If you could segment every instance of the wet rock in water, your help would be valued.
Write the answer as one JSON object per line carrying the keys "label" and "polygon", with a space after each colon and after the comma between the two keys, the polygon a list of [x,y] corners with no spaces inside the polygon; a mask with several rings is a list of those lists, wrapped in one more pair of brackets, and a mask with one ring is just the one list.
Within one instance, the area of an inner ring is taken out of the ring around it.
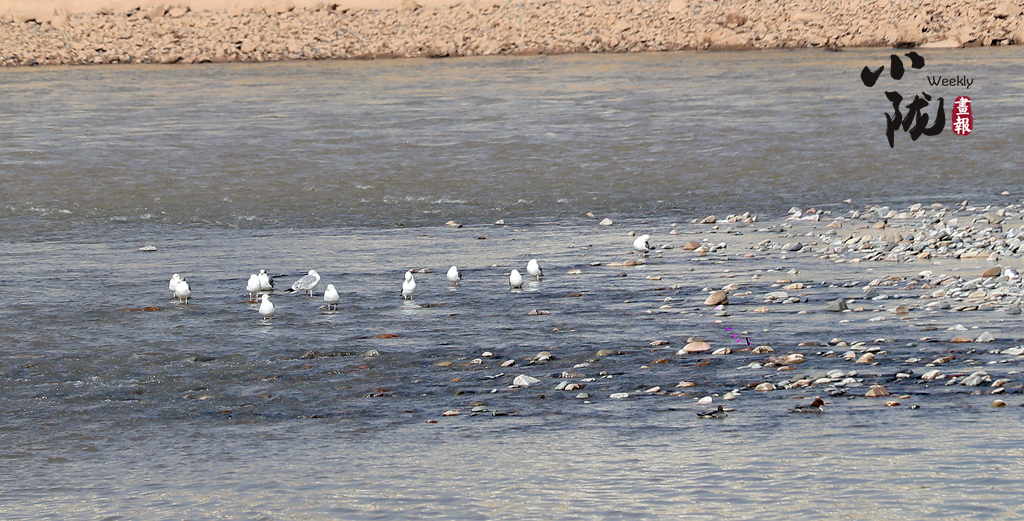
{"label": "wet rock in water", "polygon": [[618,353],[614,350],[610,349],[602,349],[598,351],[597,350],[596,356],[603,357],[616,355]]}
{"label": "wet rock in water", "polygon": [[685,346],[676,354],[679,355],[690,353],[699,353],[706,352],[711,350],[711,346],[706,342],[693,342],[689,343]]}
{"label": "wet rock in water", "polygon": [[614,399],[625,399],[629,397],[629,393],[621,392],[617,393],[612,393],[609,397],[609,398]]}
{"label": "wet rock in water", "polygon": [[984,278],[999,277],[1001,275],[1002,271],[1001,267],[993,267],[984,271],[980,276]]}
{"label": "wet rock in water", "polygon": [[750,353],[757,354],[765,354],[774,352],[774,349],[769,346],[765,345],[761,345],[752,349]]}
{"label": "wet rock in water", "polygon": [[687,241],[682,247],[683,250],[691,251],[700,248],[701,244],[699,242],[695,241]]}
{"label": "wet rock in water", "polygon": [[965,336],[956,336],[949,341],[952,343],[971,343],[974,341],[970,338]]}
{"label": "wet rock in water", "polygon": [[994,336],[989,332],[983,332],[974,342],[981,343],[985,343],[994,342],[995,340]]}
{"label": "wet rock in water", "polygon": [[461,412],[457,410],[448,410],[441,415],[445,417],[457,416],[461,414]]}
{"label": "wet rock in water", "polygon": [[738,396],[737,394],[731,391],[723,395],[722,399],[727,401],[731,401],[735,400]]}
{"label": "wet rock in water", "polygon": [[658,341],[654,341],[649,344],[651,346],[659,346],[668,345],[670,342],[666,340],[656,340]]}
{"label": "wet rock in water", "polygon": [[776,390],[775,385],[769,382],[765,382],[758,385],[753,389],[756,391],[767,392]]}
{"label": "wet rock in water", "polygon": [[999,399],[995,399],[990,405],[990,407],[997,408],[1005,407],[1007,405],[1006,404],[1003,400]]}
{"label": "wet rock in water", "polygon": [[941,371],[937,370],[931,370],[921,375],[921,379],[928,380],[934,380],[941,379],[942,376]]}
{"label": "wet rock in water", "polygon": [[548,351],[543,351],[535,355],[532,360],[538,362],[543,362],[551,360],[554,356]]}
{"label": "wet rock in water", "polygon": [[840,312],[844,311],[848,309],[845,299],[840,298],[835,300],[828,302],[826,306],[826,310],[830,312]]}
{"label": "wet rock in water", "polygon": [[590,397],[588,393],[579,393],[574,397],[577,399],[589,399]]}
{"label": "wet rock in water", "polygon": [[717,219],[715,215],[709,215],[700,221],[700,224],[715,224],[717,220]]}
{"label": "wet rock in water", "polygon": [[909,307],[903,305],[899,305],[894,308],[893,309],[893,313],[897,315],[904,315],[909,313],[910,312]]}
{"label": "wet rock in water", "polygon": [[885,387],[881,385],[875,384],[865,393],[864,397],[881,397],[890,396],[890,394]]}
{"label": "wet rock in water", "polygon": [[610,226],[614,224],[614,223],[611,219],[607,218],[606,218],[599,222],[600,227],[601,226]]}
{"label": "wet rock in water", "polygon": [[732,350],[729,348],[720,348],[713,351],[711,355],[727,355],[732,353]]}
{"label": "wet rock in water", "polygon": [[805,360],[803,355],[798,353],[794,353],[787,355],[784,359],[784,363],[787,365],[803,363]]}
{"label": "wet rock in water", "polygon": [[710,396],[706,396],[704,397],[703,397],[697,401],[697,405],[707,405],[712,403],[714,399]]}
{"label": "wet rock in water", "polygon": [[528,311],[528,316],[537,316],[550,315],[550,311],[537,309],[534,309],[529,312]]}
{"label": "wet rock in water", "polygon": [[499,219],[493,224],[499,226],[504,226],[505,224],[505,220],[503,219]]}
{"label": "wet rock in water", "polygon": [[722,304],[728,304],[728,296],[727,292],[720,290],[712,291],[704,301],[704,305],[711,306],[716,306]]}
{"label": "wet rock in water", "polygon": [[869,364],[875,362],[875,355],[872,353],[865,353],[858,358],[855,363],[860,364]]}
{"label": "wet rock in water", "polygon": [[138,251],[143,252],[152,252],[157,251],[156,247],[151,245],[148,245],[138,248]]}
{"label": "wet rock in water", "polygon": [[695,382],[683,381],[678,384],[675,387],[679,388],[692,387],[696,386]]}
{"label": "wet rock in water", "polygon": [[540,380],[531,376],[522,374],[514,378],[513,385],[521,387],[528,387],[532,385],[540,382]]}
{"label": "wet rock in water", "polygon": [[772,312],[770,308],[766,306],[762,306],[760,307],[756,308],[752,311],[758,313],[767,313]]}
{"label": "wet rock in water", "polygon": [[978,371],[960,380],[960,385],[964,386],[973,387],[980,386],[986,383],[990,383],[991,379],[985,371]]}
{"label": "wet rock in water", "polygon": [[508,367],[512,366],[517,362],[513,359],[510,359],[503,362],[502,361],[501,367]]}
{"label": "wet rock in water", "polygon": [[445,223],[445,227],[461,228],[464,226],[460,224],[453,220],[451,220]]}

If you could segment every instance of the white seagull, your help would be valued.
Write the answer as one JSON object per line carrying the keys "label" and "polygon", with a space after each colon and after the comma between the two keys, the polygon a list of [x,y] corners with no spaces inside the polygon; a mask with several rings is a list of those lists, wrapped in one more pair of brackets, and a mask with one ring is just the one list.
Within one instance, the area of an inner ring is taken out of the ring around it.
{"label": "white seagull", "polygon": [[261,290],[261,283],[258,274],[251,274],[247,282],[246,286],[246,290],[248,293],[251,301],[257,293],[258,294]]}
{"label": "white seagull", "polygon": [[458,270],[457,266],[452,265],[447,273],[447,278],[449,282],[453,285],[457,285],[461,281],[462,277],[462,273]]}
{"label": "white seagull", "polygon": [[651,249],[649,242],[650,236],[646,234],[638,237],[634,240],[633,244],[633,248],[639,252],[641,256],[646,256]]}
{"label": "white seagull", "polygon": [[340,300],[340,296],[333,284],[328,284],[324,293],[324,299],[327,305],[329,311],[332,307],[337,310],[337,304]]}
{"label": "white seagull", "polygon": [[412,299],[415,293],[416,289],[416,283],[411,270],[405,273],[405,279],[402,286],[402,293],[403,299]]}
{"label": "white seagull", "polygon": [[176,289],[177,283],[182,280],[179,274],[175,272],[172,276],[169,281],[169,285],[168,285],[170,292],[174,293]]}
{"label": "white seagull", "polygon": [[174,292],[174,296],[178,299],[180,303],[188,304],[188,299],[190,298],[191,294],[190,286],[184,278],[181,278],[175,286]]}
{"label": "white seagull", "polygon": [[313,290],[320,280],[319,274],[314,270],[309,270],[308,274],[302,277],[294,283],[292,285],[290,290],[291,292],[300,291],[308,291],[310,296],[313,296]]}
{"label": "white seagull", "polygon": [[524,281],[523,277],[517,269],[512,269],[510,275],[509,280],[509,284],[513,289],[522,288]]}
{"label": "white seagull", "polygon": [[258,275],[258,277],[260,284],[260,291],[272,291],[274,288],[274,282],[272,278],[270,278],[266,271],[261,269]]}
{"label": "white seagull", "polygon": [[526,270],[527,270],[527,273],[535,279],[539,279],[543,276],[543,272],[536,259],[531,259],[528,263]]}
{"label": "white seagull", "polygon": [[261,303],[259,307],[259,312],[264,320],[268,320],[274,315],[276,311],[274,306],[269,299],[269,295],[263,293]]}

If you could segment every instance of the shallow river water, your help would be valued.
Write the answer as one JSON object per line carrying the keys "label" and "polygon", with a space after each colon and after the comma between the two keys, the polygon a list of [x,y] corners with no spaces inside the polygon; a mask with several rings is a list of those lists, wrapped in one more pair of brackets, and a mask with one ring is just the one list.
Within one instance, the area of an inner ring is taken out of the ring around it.
{"label": "shallow river water", "polygon": [[[843,325],[821,311],[842,283],[863,283],[889,271],[911,276],[926,266],[834,265],[813,256],[744,256],[738,245],[704,263],[678,247],[688,239],[726,240],[691,220],[751,211],[764,223],[780,222],[792,205],[840,213],[874,204],[1008,205],[1020,201],[1024,58],[1017,48],[922,52],[928,65],[869,89],[860,82],[860,67],[888,64],[889,51],[700,53],[295,63],[9,69],[0,73],[0,506],[4,519],[548,519],[1009,518],[1024,515],[1020,381],[1006,385],[1006,409],[971,388],[894,383],[902,359],[946,355],[950,345],[929,343],[895,321]],[[902,404],[890,408],[856,390],[830,398],[824,414],[790,414],[822,390],[752,391],[750,384],[794,378],[740,367],[765,357],[742,349],[747,342],[806,354],[801,376],[843,368],[828,341],[837,336],[881,344],[892,355],[876,368],[857,367],[867,383],[887,383]],[[946,98],[967,95],[975,101],[975,133],[911,138],[899,131],[894,150],[885,142],[885,88]],[[702,290],[742,277],[782,278],[792,269],[808,277],[807,301],[771,315],[752,312],[760,303],[737,296],[724,319],[702,305]],[[1022,343],[1019,315],[983,314],[982,318],[915,317],[945,326],[960,322],[998,331],[999,345],[959,355],[1016,379],[1023,363],[996,352]],[[274,319],[263,322],[245,292],[245,280],[261,268],[277,276]],[[632,258],[630,230],[653,235],[652,244],[676,243],[635,267],[608,266]],[[506,272],[539,258],[547,276],[510,292]],[[676,356],[691,335],[738,351],[728,356]],[[280,291],[311,268],[323,275],[314,298]],[[707,395],[735,410],[724,420],[698,420],[696,399]],[[187,307],[173,300],[166,284],[172,272],[186,276],[194,294]],[[971,76],[972,88],[929,87],[925,75]],[[403,271],[422,268],[415,300],[399,297]],[[343,298],[337,312],[324,309],[321,292],[332,282]],[[466,274],[460,286],[450,287],[443,274],[454,263]],[[757,234],[755,222],[729,238],[739,244]],[[511,386],[520,373],[541,379],[531,387]],[[564,380],[585,384],[580,392],[553,389]],[[742,391],[735,402],[719,399],[734,388]],[[542,350],[551,361],[530,362]]]}

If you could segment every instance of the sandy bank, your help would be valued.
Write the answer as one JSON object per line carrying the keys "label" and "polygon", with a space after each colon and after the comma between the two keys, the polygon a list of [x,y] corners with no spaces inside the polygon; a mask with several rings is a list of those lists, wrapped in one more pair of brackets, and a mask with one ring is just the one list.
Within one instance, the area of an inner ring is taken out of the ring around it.
{"label": "sandy bank", "polygon": [[901,1],[884,4],[821,1],[781,2],[678,0],[591,0],[504,2],[496,0],[475,0],[447,5],[441,0],[344,0],[340,2],[233,0],[198,0],[183,6],[124,0],[54,0],[38,2],[0,1],[0,59],[4,65],[115,63],[182,63],[300,59],[358,59],[396,57],[435,57],[507,54],[555,54],[581,52],[633,52],[690,49],[753,49],[819,47],[954,47],[1024,43],[1024,8],[1015,1],[968,2],[963,0]]}

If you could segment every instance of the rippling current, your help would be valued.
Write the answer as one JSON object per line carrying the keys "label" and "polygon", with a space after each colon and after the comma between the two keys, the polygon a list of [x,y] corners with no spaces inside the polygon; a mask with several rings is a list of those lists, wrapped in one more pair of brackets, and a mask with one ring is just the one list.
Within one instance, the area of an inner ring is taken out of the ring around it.
{"label": "rippling current", "polygon": [[[691,219],[751,211],[766,220],[782,218],[791,206],[842,210],[853,204],[1003,204],[1020,198],[1024,57],[1017,48],[922,52],[928,65],[869,89],[860,82],[860,68],[888,64],[889,50],[660,54],[338,62],[10,69],[0,71],[0,512],[3,519],[435,519],[728,518],[992,519],[1021,516],[1024,477],[1019,388],[1008,390],[1006,409],[988,408],[991,398],[955,389],[907,390],[909,407],[887,408],[865,399],[833,398],[826,415],[789,415],[806,391],[744,392],[727,420],[698,421],[693,399],[743,387],[764,377],[736,369],[759,358],[748,353],[710,360],[673,355],[691,335],[727,346],[732,328],[778,350],[833,338],[832,323],[793,314],[753,315],[740,306],[724,324],[696,303],[673,315],[649,313],[668,299],[684,301],[721,282],[722,271],[771,274],[797,267],[845,280],[871,280],[866,267],[831,274],[828,266],[735,257],[725,265],[691,262],[677,248],[628,273],[606,264],[630,258],[630,229],[655,234],[658,244],[698,237]],[[923,91],[947,101],[964,94],[974,99],[976,131],[963,138],[949,130],[914,142],[901,131],[892,150],[885,141],[886,88],[908,97]],[[278,277],[277,317],[264,323],[244,291],[246,277],[261,268]],[[858,329],[864,339],[895,337],[899,357],[933,355],[895,325]],[[548,276],[510,293],[504,273],[538,257]],[[315,299],[280,291],[311,267],[324,276]],[[194,295],[188,306],[173,302],[166,281],[175,271],[187,277]],[[567,372],[588,376],[586,400],[553,388]],[[402,271],[425,267],[415,301],[400,300]],[[925,76],[971,76],[971,89],[929,86]],[[338,285],[343,301],[337,313],[321,308],[325,284]],[[683,397],[641,392],[655,386],[671,392],[682,379],[698,384]],[[453,263],[466,273],[461,286],[449,287],[442,274]],[[805,375],[832,368],[833,359],[808,357]],[[510,388],[519,373],[541,378],[537,387]],[[1004,348],[1021,342],[1021,327],[1009,321]],[[806,309],[819,311],[830,295],[821,288]],[[552,361],[530,364],[540,351],[550,351]]]}

